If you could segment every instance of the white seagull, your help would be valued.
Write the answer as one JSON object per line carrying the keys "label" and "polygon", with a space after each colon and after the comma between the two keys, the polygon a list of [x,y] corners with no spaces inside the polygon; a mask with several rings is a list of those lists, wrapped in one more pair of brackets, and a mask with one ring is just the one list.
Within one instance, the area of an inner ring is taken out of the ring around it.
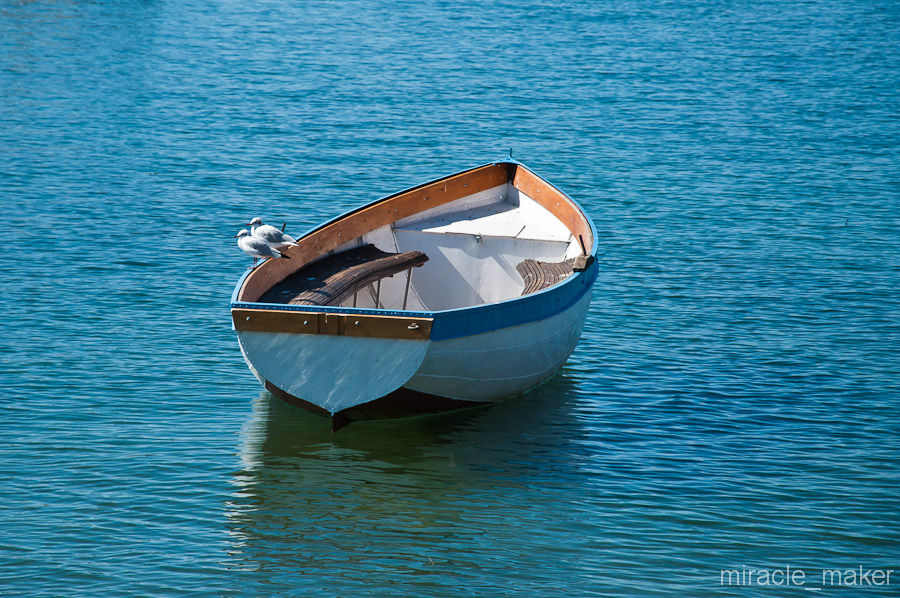
{"label": "white seagull", "polygon": [[251,227],[251,234],[264,240],[271,247],[276,250],[297,245],[296,240],[275,227],[270,225],[264,225],[262,221],[259,217],[255,217],[247,224]]}
{"label": "white seagull", "polygon": [[272,248],[266,241],[261,238],[251,235],[247,229],[241,229],[234,238],[238,239],[237,244],[240,249],[253,258],[253,264],[252,269],[256,267],[258,259],[273,258],[282,258],[289,259],[287,256]]}

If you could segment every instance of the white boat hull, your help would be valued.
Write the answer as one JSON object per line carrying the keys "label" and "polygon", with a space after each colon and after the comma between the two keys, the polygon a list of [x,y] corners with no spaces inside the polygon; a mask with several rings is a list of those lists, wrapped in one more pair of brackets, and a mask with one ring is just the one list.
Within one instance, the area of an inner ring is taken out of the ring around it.
{"label": "white boat hull", "polygon": [[523,392],[548,379],[564,364],[579,340],[590,299],[589,292],[577,303],[561,313],[547,319],[475,335],[440,341],[432,341],[421,365],[404,386],[412,390],[460,400],[483,402],[491,402]]}

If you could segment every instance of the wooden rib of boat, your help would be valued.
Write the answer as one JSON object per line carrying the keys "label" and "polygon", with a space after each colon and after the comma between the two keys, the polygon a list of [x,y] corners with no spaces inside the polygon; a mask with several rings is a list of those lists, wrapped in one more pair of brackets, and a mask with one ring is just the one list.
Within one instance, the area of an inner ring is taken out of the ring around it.
{"label": "wooden rib of boat", "polygon": [[232,295],[231,314],[241,350],[252,372],[273,395],[332,419],[334,429],[352,420],[402,416],[477,405],[521,393],[549,378],[564,364],[580,337],[597,271],[594,225],[578,204],[517,161],[508,160],[477,167],[380,199],[315,228],[284,251],[291,259],[271,259],[242,275]]}

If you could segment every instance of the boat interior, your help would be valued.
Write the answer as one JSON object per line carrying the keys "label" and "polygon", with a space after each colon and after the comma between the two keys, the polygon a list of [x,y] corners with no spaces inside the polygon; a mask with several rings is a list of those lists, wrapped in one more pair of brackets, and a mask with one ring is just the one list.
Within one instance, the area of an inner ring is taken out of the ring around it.
{"label": "boat interior", "polygon": [[581,266],[593,242],[589,226],[580,209],[563,194],[517,163],[502,163],[485,166],[403,192],[357,210],[310,233],[288,250],[289,260],[268,260],[246,278],[237,298],[241,301],[338,306],[394,310],[437,311],[467,307],[518,297],[562,281]]}

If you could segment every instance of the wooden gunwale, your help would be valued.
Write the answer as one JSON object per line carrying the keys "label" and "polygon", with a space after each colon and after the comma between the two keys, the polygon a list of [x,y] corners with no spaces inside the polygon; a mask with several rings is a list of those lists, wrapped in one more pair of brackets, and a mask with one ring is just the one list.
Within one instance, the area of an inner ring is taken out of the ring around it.
{"label": "wooden gunwale", "polygon": [[576,239],[580,236],[584,239],[588,246],[592,246],[594,241],[591,227],[585,214],[569,197],[523,166],[517,166],[511,179],[514,187],[537,202],[549,211],[565,225]]}

